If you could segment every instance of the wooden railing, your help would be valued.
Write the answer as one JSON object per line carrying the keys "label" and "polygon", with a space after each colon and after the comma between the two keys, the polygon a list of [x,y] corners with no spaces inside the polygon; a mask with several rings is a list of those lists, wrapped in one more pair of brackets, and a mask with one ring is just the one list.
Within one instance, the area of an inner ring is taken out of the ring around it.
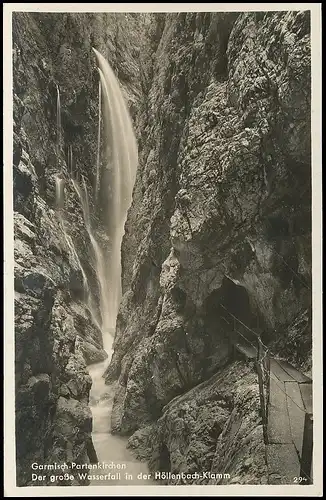
{"label": "wooden railing", "polygon": [[266,370],[267,350],[265,353],[261,338],[257,335],[257,358],[255,364],[258,377],[260,404],[262,419],[264,441],[266,445],[268,442],[267,426],[268,422],[268,409],[269,389],[267,391],[267,386],[269,387],[269,381],[270,375],[269,370]]}
{"label": "wooden railing", "polygon": [[[259,395],[263,429],[263,434],[265,445],[269,444],[268,433],[268,412],[270,393],[271,365],[271,358],[278,362],[271,354],[268,348],[263,343],[259,335],[241,322],[238,318],[229,313],[233,318],[233,330],[242,336],[248,344],[256,350],[255,367],[258,375]],[[313,413],[304,408],[300,409],[305,412],[302,448],[300,462],[300,479],[299,483],[302,485],[312,484],[313,426]],[[254,334],[256,338],[256,346],[236,329],[236,322],[239,322]],[[234,348],[243,354],[242,347],[235,342]],[[285,393],[287,398],[292,399],[280,386],[278,387]]]}
{"label": "wooden railing", "polygon": [[[313,414],[306,412],[305,417],[304,429],[303,438],[302,451],[300,465],[300,477],[306,479],[305,484],[312,484],[312,470],[313,432]],[[303,480],[300,484],[304,484]]]}

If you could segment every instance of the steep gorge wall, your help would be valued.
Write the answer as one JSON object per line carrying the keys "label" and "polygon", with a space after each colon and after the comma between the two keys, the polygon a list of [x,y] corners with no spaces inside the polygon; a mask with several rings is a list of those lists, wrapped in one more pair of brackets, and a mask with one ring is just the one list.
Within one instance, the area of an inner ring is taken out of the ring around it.
{"label": "steep gorge wall", "polygon": [[[281,353],[306,371],[311,367],[311,323],[310,64],[310,21],[308,12],[168,14],[158,27],[159,41],[153,55],[152,80],[140,120],[140,163],[123,245],[123,297],[118,317],[113,358],[107,372],[107,381],[118,379],[111,424],[116,432],[132,435],[129,444],[152,468],[176,472],[197,470],[232,471],[233,482],[266,483],[266,475],[257,382],[251,366],[233,358],[232,341],[244,338],[253,343],[257,332],[276,354]],[[234,327],[234,316],[242,321]]]}
{"label": "steep gorge wall", "polygon": [[[93,321],[85,303],[85,292],[80,262],[84,268],[95,300],[98,293],[92,252],[79,201],[70,179],[85,177],[91,204],[96,162],[98,101],[98,73],[92,47],[96,47],[109,60],[120,78],[131,106],[139,99],[138,68],[134,58],[137,54],[137,30],[131,17],[120,15],[13,13],[13,68],[14,140],[13,164],[15,251],[16,443],[17,469],[17,485],[40,484],[31,480],[31,463],[47,464],[71,462],[86,463],[96,459],[91,439],[92,420],[88,402],[91,381],[86,368],[87,364],[103,360],[107,356],[103,349],[101,332]],[[63,180],[65,201],[62,211],[63,223],[56,207],[56,180],[58,176]],[[60,91],[62,128],[59,152],[57,148],[57,85]],[[101,229],[101,210],[93,214],[93,225]],[[69,146],[73,152],[73,167],[67,163]],[[79,260],[71,247],[71,240],[77,250]]]}
{"label": "steep gorge wall", "polygon": [[[14,156],[16,404],[17,482],[21,485],[31,484],[31,462],[85,462],[96,459],[90,437],[91,417],[87,404],[90,381],[85,364],[103,359],[101,335],[84,304],[83,278],[77,261],[70,249],[55,208],[55,179],[58,174],[65,184],[64,225],[76,246],[96,300],[98,296],[93,257],[79,202],[70,182],[72,176],[84,176],[89,189],[94,225],[100,234],[102,227],[102,210],[94,211],[92,198],[96,157],[97,129],[98,75],[92,45],[107,57],[123,85],[135,121],[140,153],[140,164],[123,244],[123,298],[118,318],[113,357],[106,380],[118,379],[112,422],[115,432],[132,435],[128,443],[153,471],[192,472],[197,470],[230,471],[233,483],[267,483],[257,381],[252,365],[234,358],[232,343],[241,334],[252,342],[254,338],[240,323],[234,333],[232,313],[262,337],[275,354],[280,353],[305,371],[311,367],[310,152],[310,28],[309,13],[246,13],[188,13],[148,16],[112,14],[13,14],[14,102]],[[56,148],[56,84],[60,90],[63,131],[59,155]],[[67,159],[69,146],[73,152],[73,173]],[[107,196],[105,185],[100,196]],[[215,479],[202,478],[204,484]]]}

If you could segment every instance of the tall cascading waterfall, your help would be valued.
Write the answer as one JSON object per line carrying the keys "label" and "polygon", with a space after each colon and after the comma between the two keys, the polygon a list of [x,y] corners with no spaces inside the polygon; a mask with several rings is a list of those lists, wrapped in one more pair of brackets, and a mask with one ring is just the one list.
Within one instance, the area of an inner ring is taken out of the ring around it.
{"label": "tall cascading waterfall", "polygon": [[[111,414],[114,391],[113,386],[107,386],[103,377],[111,356],[113,336],[121,293],[121,246],[127,212],[131,204],[138,160],[138,152],[131,119],[119,83],[107,61],[97,50],[93,49],[98,62],[99,76],[99,99],[96,166],[94,182],[93,197],[90,204],[89,193],[85,177],[78,174],[78,169],[73,160],[73,151],[71,143],[67,149],[67,164],[72,186],[81,205],[85,227],[90,241],[98,285],[100,323],[93,303],[94,299],[76,247],[66,229],[64,218],[64,182],[59,174],[56,178],[56,200],[58,217],[68,246],[82,272],[85,295],[85,304],[90,311],[94,323],[101,329],[104,347],[109,357],[103,362],[91,365],[87,368],[92,379],[92,385],[90,393],[90,404],[93,420],[92,437],[99,463],[120,464],[127,468],[121,473],[110,473],[108,479],[91,481],[91,485],[136,484],[149,484],[150,480],[137,478],[139,473],[148,474],[148,468],[145,464],[136,460],[127,448],[127,438],[111,435]],[[61,148],[61,108],[59,88],[57,86],[57,146],[59,155]],[[102,233],[101,238],[91,210],[104,215],[101,222],[101,233],[105,232],[104,244]],[[100,133],[103,121],[103,135]]]}
{"label": "tall cascading waterfall", "polygon": [[[104,125],[103,143],[105,147],[102,160],[100,163],[100,122],[101,112],[99,108],[98,150],[95,189],[95,199],[106,215],[106,229],[109,242],[105,255],[105,267],[102,260],[98,260],[98,276],[103,272],[103,286],[99,287],[106,291],[105,299],[107,307],[104,308],[102,328],[104,346],[108,353],[108,359],[104,362],[89,366],[89,372],[93,381],[90,393],[90,404],[93,420],[92,438],[99,462],[122,464],[127,469],[122,473],[114,473],[101,482],[95,481],[90,482],[93,486],[101,484],[114,485],[150,484],[151,480],[139,478],[139,474],[148,474],[148,468],[145,464],[136,460],[127,448],[127,439],[122,437],[111,434],[111,414],[114,391],[113,386],[107,386],[103,377],[110,358],[113,338],[110,334],[114,330],[121,292],[121,245],[128,208],[130,207],[138,160],[138,152],[131,119],[118,82],[109,64],[99,52],[93,49],[97,58],[99,69],[103,109],[102,113]],[[86,185],[84,183],[85,208],[89,208]],[[101,107],[101,99],[98,106]]]}
{"label": "tall cascading waterfall", "polygon": [[[93,204],[96,210],[99,206],[104,214],[104,230],[107,240],[102,249],[97,239],[96,231],[92,228],[87,186],[84,179],[82,189],[75,177],[72,146],[68,145],[68,167],[73,186],[79,198],[83,212],[85,225],[90,239],[95,259],[95,270],[99,287],[101,323],[104,344],[108,335],[114,331],[121,293],[121,246],[127,212],[132,200],[132,194],[138,162],[138,151],[131,118],[119,83],[107,60],[95,49],[93,49],[97,59],[99,74],[98,113],[97,150]],[[57,147],[59,153],[61,146],[61,107],[59,86],[57,85]],[[95,316],[91,293],[87,287],[88,306],[95,320]],[[101,137],[101,126],[102,118],[104,127],[103,139]],[[104,146],[104,150],[101,155],[101,142]]]}
{"label": "tall cascading waterfall", "polygon": [[107,60],[97,50],[93,48],[98,64],[102,93],[104,132],[103,142],[105,146],[104,153],[103,165],[100,177],[102,182],[100,188],[103,192],[103,183],[107,195],[99,198],[98,203],[105,204],[107,236],[109,240],[107,258],[106,277],[109,289],[109,300],[106,321],[103,325],[103,333],[114,330],[119,303],[121,296],[121,245],[128,208],[130,207],[138,162],[138,150],[131,118],[119,83]]}
{"label": "tall cascading waterfall", "polygon": [[98,197],[99,188],[100,180],[100,165],[101,157],[100,153],[101,143],[101,123],[102,115],[101,117],[102,106],[101,99],[102,101],[101,81],[99,81],[98,108],[98,128],[97,149],[97,156],[96,169],[95,186],[94,191],[95,203],[97,203]]}

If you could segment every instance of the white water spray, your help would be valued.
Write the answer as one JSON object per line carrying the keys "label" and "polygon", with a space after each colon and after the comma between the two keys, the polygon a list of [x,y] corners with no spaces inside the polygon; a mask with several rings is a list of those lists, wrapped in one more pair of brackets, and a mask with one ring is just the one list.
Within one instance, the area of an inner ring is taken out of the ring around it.
{"label": "white water spray", "polygon": [[121,246],[127,212],[132,200],[132,194],[138,161],[138,150],[130,115],[121,90],[119,83],[106,59],[95,49],[93,49],[97,57],[102,91],[104,133],[105,157],[106,165],[102,166],[101,184],[104,182],[108,189],[108,195],[105,210],[107,214],[107,232],[109,239],[109,248],[105,276],[109,289],[107,317],[107,323],[103,325],[103,331],[114,330],[119,303],[121,296]]}
{"label": "white water spray", "polygon": [[[100,78],[99,83],[98,110],[98,130],[96,167],[94,197],[94,205],[104,216],[104,229],[107,239],[107,244],[101,248],[96,238],[96,231],[92,228],[87,188],[84,178],[82,189],[78,170],[74,169],[72,145],[68,145],[68,167],[72,179],[72,183],[80,201],[86,226],[93,250],[95,269],[99,286],[101,321],[101,328],[104,338],[106,333],[114,331],[121,293],[121,245],[127,213],[132,201],[132,194],[138,161],[138,150],[131,119],[120,85],[109,64],[106,60],[97,50],[93,49],[97,59]],[[83,274],[88,306],[91,310],[95,322],[96,320],[95,310],[87,279],[70,236],[66,233],[61,212],[63,205],[63,184],[59,177],[56,182],[57,202],[61,222],[67,243],[79,264]],[[61,113],[60,92],[57,84],[57,147],[59,153],[61,146]],[[104,133],[102,138],[101,132],[102,118]],[[105,148],[101,155],[101,142]],[[107,196],[102,195],[106,188]]]}
{"label": "white water spray", "polygon": [[95,203],[97,203],[99,193],[100,177],[100,161],[101,157],[100,153],[101,143],[101,112],[102,102],[101,104],[102,90],[101,83],[99,80],[99,89],[98,110],[98,128],[97,149],[97,155],[96,170],[95,191]]}

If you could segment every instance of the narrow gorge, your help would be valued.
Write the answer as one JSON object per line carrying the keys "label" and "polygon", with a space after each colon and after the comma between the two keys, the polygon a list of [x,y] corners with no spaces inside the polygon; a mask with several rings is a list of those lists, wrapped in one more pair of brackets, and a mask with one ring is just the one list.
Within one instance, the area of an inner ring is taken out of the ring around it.
{"label": "narrow gorge", "polygon": [[[16,478],[18,486],[237,484],[292,484],[289,478],[301,460],[302,442],[301,429],[311,393],[312,370],[311,215],[311,60],[309,11],[273,12],[95,13],[13,12],[13,158],[15,285]],[[275,438],[275,418],[283,429],[281,405],[294,402],[300,410],[294,428],[290,409],[289,438]]]}

